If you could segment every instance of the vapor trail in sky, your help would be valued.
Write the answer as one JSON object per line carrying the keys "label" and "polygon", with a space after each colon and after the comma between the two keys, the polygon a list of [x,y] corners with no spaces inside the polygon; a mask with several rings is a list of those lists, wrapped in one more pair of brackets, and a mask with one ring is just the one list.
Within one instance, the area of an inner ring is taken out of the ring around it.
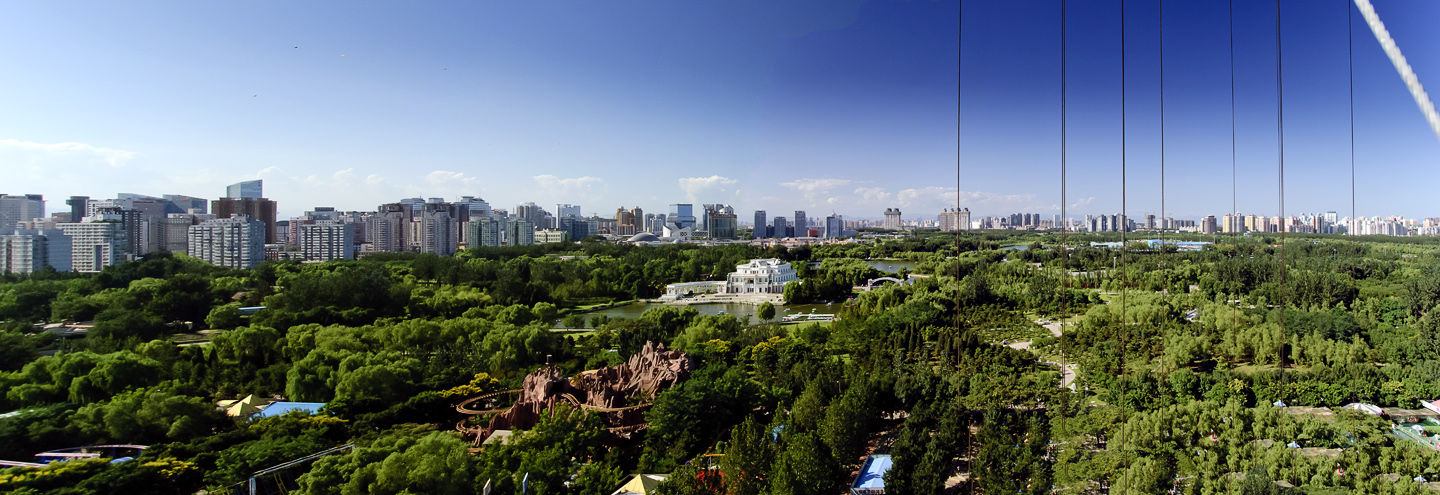
{"label": "vapor trail in sky", "polygon": [[1415,73],[1379,18],[1369,0],[1353,0],[1379,42],[1382,48],[1397,70],[1438,139],[1440,139],[1440,117]]}

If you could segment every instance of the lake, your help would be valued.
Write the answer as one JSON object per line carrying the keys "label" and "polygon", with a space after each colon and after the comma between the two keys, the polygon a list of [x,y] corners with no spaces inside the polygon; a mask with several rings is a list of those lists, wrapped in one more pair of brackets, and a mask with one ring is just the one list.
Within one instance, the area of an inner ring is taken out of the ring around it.
{"label": "lake", "polygon": [[913,261],[897,259],[874,259],[866,261],[868,265],[882,272],[889,273],[897,273],[902,267],[907,269],[912,272],[916,269],[917,263]]}
{"label": "lake", "polygon": [[[758,319],[752,317],[759,310],[759,305],[730,303],[709,303],[684,306],[697,310],[700,314],[713,315],[722,313],[729,315],[740,317],[750,323],[759,323]],[[599,315],[606,315],[612,318],[625,318],[632,319],[639,318],[646,310],[664,305],[657,303],[638,302],[627,305],[583,314],[589,327],[589,319]],[[776,322],[783,316],[814,313],[819,314],[833,314],[839,310],[839,303],[833,306],[827,306],[823,304],[808,304],[776,306]]]}

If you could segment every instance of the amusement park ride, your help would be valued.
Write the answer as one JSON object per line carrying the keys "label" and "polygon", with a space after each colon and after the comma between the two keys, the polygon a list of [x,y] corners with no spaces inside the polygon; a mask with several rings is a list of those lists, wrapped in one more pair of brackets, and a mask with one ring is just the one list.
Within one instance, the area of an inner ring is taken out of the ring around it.
{"label": "amusement park ride", "polygon": [[[601,413],[609,430],[616,435],[626,435],[649,427],[642,416],[659,392],[686,379],[693,370],[693,360],[684,352],[666,350],[663,344],[647,343],[642,350],[622,365],[585,371],[572,378],[563,377],[557,367],[550,364],[526,376],[521,389],[509,390],[471,397],[454,406],[456,411],[467,416],[456,424],[456,430],[471,440],[476,449],[497,431],[532,428],[547,410],[554,414],[555,407],[563,401],[580,410]],[[493,404],[499,397],[519,394],[515,403],[507,407],[472,408],[477,404]],[[477,424],[486,417],[491,417],[483,427]]]}

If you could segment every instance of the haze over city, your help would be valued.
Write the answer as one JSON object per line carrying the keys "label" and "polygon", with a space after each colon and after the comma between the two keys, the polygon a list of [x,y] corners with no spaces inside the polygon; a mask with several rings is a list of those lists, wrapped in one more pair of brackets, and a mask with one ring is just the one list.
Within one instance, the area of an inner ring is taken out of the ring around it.
{"label": "haze over city", "polygon": [[[639,205],[655,210],[676,202],[732,204],[741,213],[759,209],[876,218],[888,206],[931,217],[956,202],[956,111],[960,111],[959,203],[979,214],[1059,213],[1059,10],[1054,2],[971,3],[965,7],[962,68],[955,2],[794,3],[734,2],[701,7],[636,2],[576,3],[559,8],[529,4],[437,5],[400,8],[375,3],[311,5],[18,5],[0,24],[0,41],[28,48],[0,62],[7,99],[0,106],[0,163],[7,172],[5,193],[41,193],[53,203],[72,194],[106,198],[120,192],[218,197],[226,184],[262,178],[283,219],[321,205],[363,211],[400,198],[480,196],[499,209],[527,202],[580,204],[595,213]],[[1216,4],[1176,5],[1165,13],[1166,211],[1171,217],[1198,218],[1231,210],[1228,12]],[[1338,9],[1294,9],[1284,23],[1287,212],[1349,211],[1349,126],[1345,15]],[[1409,184],[1434,183],[1438,143],[1359,15],[1354,18],[1356,189],[1359,215],[1434,216],[1424,194],[1402,194]],[[1069,6],[1070,215],[1119,212],[1120,66],[1118,5],[1077,4]],[[1242,2],[1235,10],[1238,211],[1276,214],[1274,13],[1269,6]],[[1128,203],[1131,216],[1159,212],[1159,28],[1154,4],[1132,1],[1127,8]],[[1440,5],[1380,0],[1376,6],[1422,82],[1440,80],[1440,33],[1427,27]]]}

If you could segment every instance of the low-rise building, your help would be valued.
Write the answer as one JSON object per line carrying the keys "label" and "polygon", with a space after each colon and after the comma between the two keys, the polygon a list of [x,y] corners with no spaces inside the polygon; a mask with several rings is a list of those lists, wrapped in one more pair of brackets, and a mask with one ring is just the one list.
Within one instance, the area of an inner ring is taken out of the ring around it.
{"label": "low-rise building", "polygon": [[774,294],[783,293],[785,284],[798,278],[796,271],[788,262],[784,262],[778,259],[757,259],[738,266],[735,272],[730,273],[727,278],[725,293],[769,293]]}
{"label": "low-rise building", "polygon": [[557,243],[565,243],[570,242],[570,232],[557,229],[543,229],[535,232],[534,239],[536,244]]}

